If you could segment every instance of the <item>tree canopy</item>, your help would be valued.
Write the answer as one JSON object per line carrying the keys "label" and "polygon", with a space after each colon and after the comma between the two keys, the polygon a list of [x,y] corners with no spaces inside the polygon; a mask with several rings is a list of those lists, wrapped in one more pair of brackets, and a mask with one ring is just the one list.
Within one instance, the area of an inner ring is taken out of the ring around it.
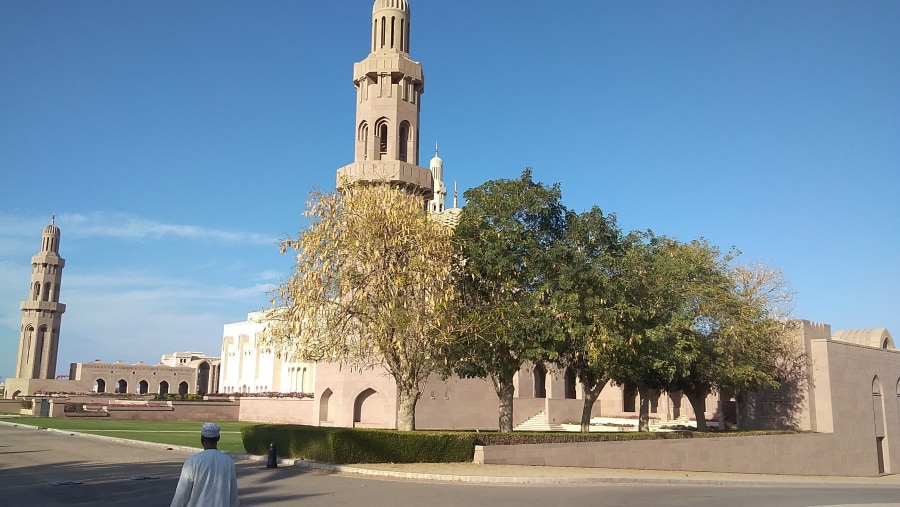
{"label": "tree canopy", "polygon": [[362,367],[382,366],[394,378],[398,391],[398,430],[415,430],[415,407],[425,381],[442,363],[441,353],[453,339],[446,311],[455,297],[452,274],[459,264],[452,230],[431,219],[424,209],[422,198],[385,184],[366,186],[357,185],[335,193],[313,193],[307,205],[306,215],[311,224],[295,238],[285,238],[281,244],[281,253],[296,252],[296,264],[290,278],[279,286],[268,315],[267,342],[283,354],[303,360],[349,363]]}

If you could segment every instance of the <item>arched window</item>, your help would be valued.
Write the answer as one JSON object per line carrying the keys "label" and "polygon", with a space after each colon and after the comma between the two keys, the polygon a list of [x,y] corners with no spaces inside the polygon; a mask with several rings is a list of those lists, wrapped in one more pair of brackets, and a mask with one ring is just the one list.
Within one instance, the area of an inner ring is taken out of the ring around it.
{"label": "arched window", "polygon": [[40,282],[35,282],[34,284],[32,300],[36,302],[39,298],[41,285],[40,286]]}
{"label": "arched window", "polygon": [[400,125],[399,138],[399,161],[407,162],[408,153],[409,133],[409,124],[405,121]]}
{"label": "arched window", "polygon": [[369,128],[368,123],[364,121],[359,124],[357,139],[357,159],[362,160],[368,160],[368,155],[367,151]]}
{"label": "arched window", "polygon": [[49,282],[45,282],[44,287],[43,297],[43,301],[49,301],[49,297],[51,292],[51,283]]}
{"label": "arched window", "polygon": [[127,393],[128,391],[128,384],[126,380],[122,379],[120,379],[117,383],[116,393]]}
{"label": "arched window", "polygon": [[106,391],[106,383],[104,379],[100,378],[99,378],[94,381],[93,391],[97,393],[105,393]]}
{"label": "arched window", "polygon": [[388,121],[386,118],[380,118],[375,124],[375,148],[373,158],[375,160],[381,160],[387,157],[388,150],[388,132],[389,134]]}
{"label": "arched window", "polygon": [[138,390],[139,394],[148,394],[149,389],[149,385],[147,381],[145,380],[141,380],[138,386]]}
{"label": "arched window", "polygon": [[381,20],[381,48],[384,48],[385,44],[386,30],[386,17],[382,17]]}
{"label": "arched window", "polygon": [[186,381],[182,381],[179,385],[179,393],[180,395],[184,395],[188,394],[189,389],[189,385]]}
{"label": "arched window", "polygon": [[400,43],[399,47],[401,51],[407,51],[407,49],[405,45],[405,20],[401,19],[400,26]]}
{"label": "arched window", "polygon": [[393,49],[395,46],[395,31],[396,17],[392,16],[391,23],[391,28],[390,47]]}
{"label": "arched window", "polygon": [[159,388],[158,392],[160,395],[164,395],[168,394],[169,390],[169,383],[166,381],[161,381],[159,384]]}

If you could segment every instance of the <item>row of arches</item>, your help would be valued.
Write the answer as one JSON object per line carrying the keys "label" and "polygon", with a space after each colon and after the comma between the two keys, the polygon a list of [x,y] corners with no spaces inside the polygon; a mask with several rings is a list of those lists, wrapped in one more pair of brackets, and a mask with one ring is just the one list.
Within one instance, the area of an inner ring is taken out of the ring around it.
{"label": "row of arches", "polygon": [[[38,301],[40,300],[46,302],[50,301],[55,302],[59,302],[60,285],[49,282],[44,282],[42,291],[42,287],[41,282],[37,281],[33,283],[32,292],[32,301]],[[53,296],[52,300],[50,299],[51,293]]]}
{"label": "row of arches", "polygon": [[[129,388],[128,381],[124,379],[119,379],[114,385],[113,393],[121,393],[119,394],[130,393]],[[108,388],[106,379],[101,378],[97,378],[93,385],[93,391],[97,393],[106,393]],[[144,380],[140,380],[135,391],[136,394],[150,394],[149,389],[150,385],[148,381]],[[170,385],[168,381],[160,381],[155,394],[164,395],[170,393]],[[189,385],[187,381],[182,381],[177,386],[177,393],[181,395],[189,394]]]}
{"label": "row of arches", "polygon": [[391,132],[389,119],[382,117],[376,121],[373,128],[372,142],[370,145],[370,127],[368,122],[364,121],[359,124],[357,136],[357,158],[361,160],[398,160],[402,162],[410,162],[411,154],[415,154],[415,135],[409,121],[404,120],[400,122],[399,127],[395,132]]}
{"label": "row of arches", "polygon": [[[533,369],[533,398],[547,398],[546,384],[549,373],[545,366],[541,364],[536,364]],[[564,373],[563,379],[564,383],[564,399],[576,399],[577,395],[577,376],[572,368],[567,368]]]}

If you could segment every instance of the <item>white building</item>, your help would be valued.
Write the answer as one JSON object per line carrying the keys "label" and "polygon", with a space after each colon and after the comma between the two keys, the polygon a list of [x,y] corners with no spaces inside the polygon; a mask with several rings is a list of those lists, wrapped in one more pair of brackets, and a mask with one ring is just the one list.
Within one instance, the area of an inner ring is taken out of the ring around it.
{"label": "white building", "polygon": [[314,392],[315,363],[296,362],[280,357],[269,348],[263,347],[261,343],[264,326],[262,321],[265,312],[250,312],[246,321],[224,325],[221,361],[221,377],[219,388],[220,393],[259,393],[270,392],[291,393]]}

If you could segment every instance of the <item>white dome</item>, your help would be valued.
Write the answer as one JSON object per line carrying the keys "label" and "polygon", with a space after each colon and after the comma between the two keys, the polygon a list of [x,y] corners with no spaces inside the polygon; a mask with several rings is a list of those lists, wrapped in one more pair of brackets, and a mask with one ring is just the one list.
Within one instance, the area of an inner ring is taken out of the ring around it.
{"label": "white dome", "polygon": [[383,9],[391,9],[400,10],[409,13],[409,5],[407,0],[375,0],[373,8],[373,13]]}

